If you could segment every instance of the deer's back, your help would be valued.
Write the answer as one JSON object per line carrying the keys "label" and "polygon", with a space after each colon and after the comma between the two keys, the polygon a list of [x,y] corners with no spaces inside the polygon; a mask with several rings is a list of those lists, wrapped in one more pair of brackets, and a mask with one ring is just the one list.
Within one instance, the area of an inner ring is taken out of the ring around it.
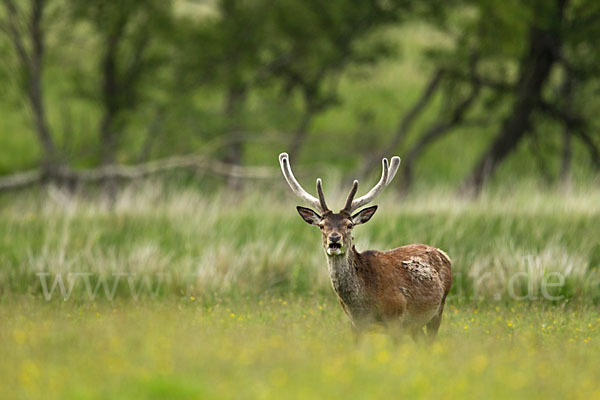
{"label": "deer's back", "polygon": [[364,267],[359,270],[365,286],[376,306],[384,316],[391,317],[397,315],[402,315],[408,319],[427,320],[437,312],[449,291],[452,282],[451,271],[451,262],[448,256],[442,251],[433,247],[421,244],[412,244],[384,252],[378,251],[365,251],[359,255]]}

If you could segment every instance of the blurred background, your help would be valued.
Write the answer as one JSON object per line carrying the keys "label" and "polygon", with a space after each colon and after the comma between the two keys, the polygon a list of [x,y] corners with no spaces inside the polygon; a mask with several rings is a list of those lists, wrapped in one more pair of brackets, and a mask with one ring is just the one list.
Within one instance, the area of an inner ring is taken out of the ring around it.
{"label": "blurred background", "polygon": [[438,186],[475,194],[485,187],[525,182],[564,188],[596,182],[600,165],[600,79],[600,2],[589,0],[467,0],[461,1],[365,0],[120,0],[1,0],[0,13],[0,190],[5,191],[51,182],[72,190],[99,183],[115,190],[119,183],[173,171],[184,181],[239,189],[257,181],[264,182],[279,174],[275,156],[285,150],[312,180],[315,171],[359,178],[379,174],[381,156],[401,155],[403,161],[394,188],[404,193],[416,187]]}

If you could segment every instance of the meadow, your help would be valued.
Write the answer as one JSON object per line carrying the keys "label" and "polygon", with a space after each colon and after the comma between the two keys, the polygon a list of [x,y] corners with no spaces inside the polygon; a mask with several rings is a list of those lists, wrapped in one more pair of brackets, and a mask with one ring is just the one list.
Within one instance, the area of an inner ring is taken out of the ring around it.
{"label": "meadow", "polygon": [[[397,343],[378,328],[355,343],[348,321],[331,290],[318,231],[305,224],[295,212],[296,201],[282,183],[235,196],[225,191],[209,195],[196,188],[171,186],[150,182],[129,186],[110,204],[102,195],[72,195],[52,188],[0,197],[0,391],[2,398],[87,399],[303,398],[314,397],[378,398],[382,397],[599,398],[598,370],[600,314],[596,305],[600,298],[600,190],[579,188],[564,192],[520,186],[485,192],[478,200],[456,197],[451,191],[421,191],[400,199],[391,191],[380,198],[378,214],[355,232],[358,249],[385,249],[419,241],[445,249],[453,260],[454,284],[436,344],[429,346],[404,338]],[[341,204],[345,188],[329,191],[332,204]],[[56,283],[57,276],[63,278],[64,290]]]}

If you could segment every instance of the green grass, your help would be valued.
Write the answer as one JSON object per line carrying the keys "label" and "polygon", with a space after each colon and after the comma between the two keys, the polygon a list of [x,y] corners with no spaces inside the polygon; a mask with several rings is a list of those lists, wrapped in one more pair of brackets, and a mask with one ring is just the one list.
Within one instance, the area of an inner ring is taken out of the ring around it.
{"label": "green grass", "polygon": [[[203,295],[208,293],[257,295],[266,292],[299,294],[328,293],[329,284],[318,230],[305,224],[296,213],[291,195],[284,202],[279,191],[232,196],[225,192],[207,197],[195,189],[175,190],[156,184],[128,188],[117,198],[113,210],[101,197],[69,196],[54,189],[43,195],[21,195],[18,200],[6,196],[0,218],[0,294],[44,294],[38,272],[48,273],[49,286],[57,274],[66,279],[68,273],[89,273],[92,286],[102,276],[110,280],[118,273],[137,274],[131,277],[137,287],[146,275],[157,285],[161,275],[160,296],[177,295],[192,292]],[[510,192],[485,195],[478,201],[457,198],[446,192],[422,192],[409,198],[396,199],[391,192],[379,199],[380,208],[371,222],[355,230],[357,249],[388,249],[411,243],[425,243],[444,249],[452,259],[456,283],[451,294],[463,298],[489,298],[508,295],[507,285],[512,274],[525,273],[530,277],[515,280],[516,294],[523,295],[532,284],[536,297],[541,294],[541,283],[552,273],[561,273],[566,285],[553,289],[553,295],[592,301],[600,300],[600,246],[597,239],[600,232],[600,192],[587,190],[564,194],[513,188]],[[85,285],[79,277],[73,294],[86,297]],[[328,191],[333,204],[340,204],[344,193]],[[117,287],[118,294],[128,296],[128,285],[124,282]]]}
{"label": "green grass", "polygon": [[[358,249],[386,249],[418,241],[445,249],[453,260],[454,283],[437,343],[429,347],[404,337],[397,343],[382,331],[370,332],[356,345],[347,320],[330,288],[318,230],[305,224],[295,213],[295,201],[283,185],[233,196],[225,191],[208,196],[197,190],[147,183],[129,187],[119,194],[111,208],[102,195],[69,195],[54,189],[0,197],[0,355],[0,392],[4,398],[85,399],[308,398],[378,398],[383,397],[454,398],[595,398],[600,396],[597,369],[600,316],[596,305],[600,297],[600,191],[579,189],[568,193],[533,191],[526,187],[486,193],[474,202],[442,191],[421,192],[400,200],[390,191],[377,202],[381,207],[370,222],[354,231]],[[92,289],[103,276],[112,286],[116,273],[124,273],[110,302],[101,286],[94,300],[89,298],[82,276],[76,277],[72,293],[64,300],[57,289],[47,302],[38,274],[44,272],[49,285],[58,274],[68,282],[68,272],[87,273]],[[544,300],[541,284],[556,271],[564,276],[565,285],[549,290],[561,300]],[[524,296],[530,288],[535,300],[515,300],[509,296],[510,275],[524,273],[514,286],[515,295]],[[329,204],[341,204],[345,192],[328,189]],[[157,295],[148,292],[144,279],[148,279]],[[142,294],[133,297],[130,284]]]}
{"label": "green grass", "polygon": [[4,356],[0,368],[0,388],[4,398],[84,399],[319,398],[343,397],[368,399],[389,397],[430,398],[597,398],[600,394],[597,372],[600,315],[595,308],[567,308],[537,304],[448,306],[438,341],[430,347],[414,343],[407,337],[396,343],[381,332],[369,333],[356,345],[345,317],[332,295],[313,298],[292,297],[218,301],[209,305],[190,298],[157,302],[73,303],[41,303],[36,300],[18,298],[0,305],[0,350]]}

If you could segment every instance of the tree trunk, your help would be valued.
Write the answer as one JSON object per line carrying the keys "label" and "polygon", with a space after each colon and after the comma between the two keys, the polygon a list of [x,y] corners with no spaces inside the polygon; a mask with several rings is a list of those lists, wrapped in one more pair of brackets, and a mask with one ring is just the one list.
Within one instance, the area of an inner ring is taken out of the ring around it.
{"label": "tree trunk", "polygon": [[[564,189],[569,189],[571,185],[570,175],[570,171],[572,156],[572,141],[571,136],[572,134],[570,126],[564,123],[562,135],[563,142],[559,175],[560,182]],[[572,95],[573,91],[573,80],[570,71],[567,69],[565,73],[564,81],[560,92],[562,99],[564,102],[565,111],[570,114],[572,110],[572,105],[573,99]]]}
{"label": "tree trunk", "polygon": [[[42,28],[42,23],[45,4],[43,0],[30,0],[30,6],[31,10],[27,21],[22,21],[23,15],[23,10],[19,10],[12,0],[4,0],[3,2],[6,13],[5,27],[17,55],[21,70],[25,75],[26,86],[25,91],[33,116],[34,127],[43,153],[40,167],[43,180],[50,180],[56,171],[57,165],[56,149],[54,145],[46,118],[43,95],[44,32]],[[31,42],[31,46],[26,45],[27,39]]]}
{"label": "tree trunk", "polygon": [[[233,166],[242,166],[244,159],[244,142],[239,138],[241,113],[243,104],[246,98],[246,92],[245,88],[233,85],[228,90],[224,108],[224,113],[227,125],[225,134],[227,137],[227,148],[222,161]],[[232,175],[229,176],[227,184],[230,189],[237,190],[242,189],[242,182],[241,178]]]}
{"label": "tree trunk", "polygon": [[43,98],[43,80],[44,36],[41,25],[45,5],[43,0],[33,0],[32,5],[30,26],[31,44],[32,42],[28,73],[28,95],[32,108],[37,135],[43,150],[43,158],[41,164],[42,174],[45,180],[52,180],[57,167],[56,149],[53,142],[48,124],[46,118],[45,104]]}
{"label": "tree trunk", "polygon": [[294,159],[298,159],[300,151],[304,143],[308,133],[309,127],[316,110],[310,103],[306,103],[306,108],[302,116],[291,141],[289,147],[289,153]]}
{"label": "tree trunk", "polygon": [[140,151],[137,157],[138,163],[147,162],[151,155],[154,144],[156,140],[160,134],[163,127],[166,113],[164,105],[157,108],[155,112],[155,116],[151,122],[148,126],[145,138],[141,146]]}
{"label": "tree trunk", "polygon": [[122,30],[118,27],[113,33],[108,36],[104,55],[102,61],[102,97],[104,109],[104,114],[101,121],[100,131],[102,151],[102,163],[104,166],[113,164],[116,158],[115,156],[117,144],[115,121],[119,108],[119,101],[120,91],[117,67],[117,52]]}
{"label": "tree trunk", "polygon": [[[106,39],[106,43],[105,52],[101,61],[102,80],[102,98],[104,110],[104,114],[102,118],[100,127],[101,149],[101,162],[104,167],[115,165],[116,159],[117,144],[118,136],[117,119],[120,108],[120,101],[122,88],[119,81],[119,75],[117,63],[118,50],[125,24],[124,19],[117,24],[114,31],[110,33]],[[111,177],[107,177],[103,181],[104,190],[108,195],[110,203],[113,204],[116,197],[117,187],[117,183],[115,179]]]}
{"label": "tree trunk", "polygon": [[486,183],[493,175],[500,164],[517,146],[522,138],[530,128],[531,116],[540,102],[543,88],[549,77],[551,69],[558,57],[561,44],[560,40],[559,27],[562,22],[566,0],[557,0],[556,17],[552,26],[543,29],[537,26],[531,26],[529,36],[529,45],[521,62],[520,73],[516,91],[516,98],[510,114],[505,120],[500,130],[491,144],[481,157],[470,175],[463,184],[463,189],[477,195]]}
{"label": "tree trunk", "polygon": [[572,145],[571,134],[568,127],[564,127],[564,130],[562,134],[563,138],[563,145],[561,157],[561,164],[559,174],[560,182],[564,188],[568,188],[571,186],[570,171],[572,156]]}

